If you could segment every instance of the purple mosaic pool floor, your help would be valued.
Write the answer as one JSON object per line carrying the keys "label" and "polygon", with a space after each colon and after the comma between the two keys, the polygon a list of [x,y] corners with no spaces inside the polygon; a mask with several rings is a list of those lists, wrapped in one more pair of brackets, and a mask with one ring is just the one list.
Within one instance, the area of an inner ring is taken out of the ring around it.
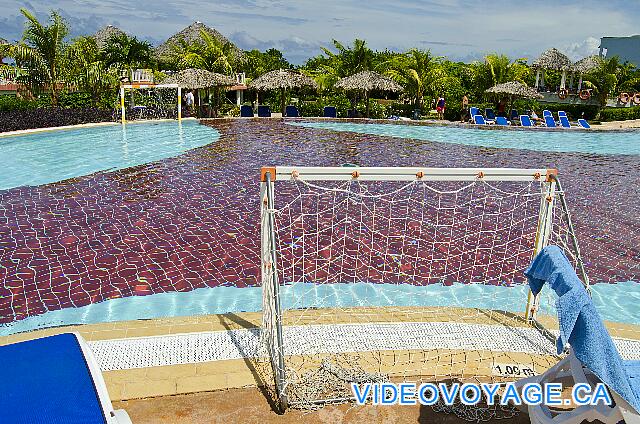
{"label": "purple mosaic pool floor", "polygon": [[534,167],[555,167],[559,169],[592,282],[640,281],[640,156],[606,156],[484,148],[329,131],[289,126],[278,120],[231,120],[212,123],[221,133],[219,141],[177,157],[114,172],[102,172],[45,186],[16,188],[0,192],[0,323],[6,323],[60,308],[75,307],[114,298],[225,285],[239,287],[256,285],[259,274],[258,241],[259,224],[258,183],[259,167],[265,165],[337,166],[347,162],[365,166]]}

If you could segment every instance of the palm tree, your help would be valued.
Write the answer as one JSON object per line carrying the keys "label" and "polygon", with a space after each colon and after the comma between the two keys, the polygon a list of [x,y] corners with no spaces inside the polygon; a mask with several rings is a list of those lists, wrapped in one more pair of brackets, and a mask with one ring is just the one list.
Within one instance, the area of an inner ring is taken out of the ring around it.
{"label": "palm tree", "polygon": [[202,42],[198,41],[192,43],[188,43],[181,39],[176,49],[175,56],[177,60],[177,65],[178,69],[198,68],[220,73],[227,75],[231,75],[234,69],[236,60],[236,53],[233,45],[229,42],[221,42],[206,31],[201,30],[200,35]]}
{"label": "palm tree", "polygon": [[530,69],[526,64],[526,59],[518,59],[512,62],[506,55],[499,55],[493,54],[486,56],[484,62],[477,62],[472,65],[475,86],[478,92],[484,92],[485,90],[498,84],[505,83],[511,81],[517,81],[527,85],[532,74]]}
{"label": "palm tree", "polygon": [[322,50],[327,56],[336,76],[340,78],[352,75],[361,71],[369,70],[373,70],[373,62],[374,54],[372,50],[368,48],[365,40],[355,39],[351,48],[346,47],[337,40],[333,40],[333,44],[339,53],[334,53],[328,49],[323,47]]}
{"label": "palm tree", "polygon": [[608,96],[616,91],[617,87],[618,87],[619,75],[624,69],[619,60],[619,56],[615,56],[608,58],[602,58],[599,62],[599,66],[584,76],[583,86],[593,89],[597,96],[601,107],[606,106]]}
{"label": "palm tree", "polygon": [[449,76],[441,63],[441,58],[433,56],[429,50],[410,49],[406,54],[393,58],[390,67],[391,69],[386,73],[405,87],[405,92],[413,96],[415,108],[420,109],[425,96],[434,97],[443,91],[451,81],[453,77]]}
{"label": "palm tree", "polygon": [[60,88],[64,75],[65,45],[64,40],[68,33],[67,25],[61,16],[55,11],[51,12],[49,25],[44,25],[30,12],[22,7],[21,12],[27,19],[22,41],[17,44],[7,48],[7,55],[14,58],[18,66],[26,70],[25,80],[33,87],[38,89],[49,88],[51,95],[51,106],[57,106]]}
{"label": "palm tree", "polygon": [[101,93],[112,88],[117,85],[117,74],[112,70],[107,69],[106,65],[101,59],[101,55],[95,39],[91,37],[79,37],[71,44],[67,50],[69,81],[75,84],[78,88],[91,94],[94,105],[98,103]]}
{"label": "palm tree", "polygon": [[117,69],[119,71],[126,71],[130,80],[133,78],[133,69],[142,66],[146,66],[151,62],[152,52],[150,44],[145,41],[140,41],[135,37],[130,37],[125,34],[116,34],[109,39],[101,54],[101,58],[107,68]]}

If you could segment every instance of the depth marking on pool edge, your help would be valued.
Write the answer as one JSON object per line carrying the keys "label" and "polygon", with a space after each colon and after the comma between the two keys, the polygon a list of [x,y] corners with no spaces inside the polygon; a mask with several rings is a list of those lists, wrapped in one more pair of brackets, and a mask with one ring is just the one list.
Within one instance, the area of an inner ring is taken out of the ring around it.
{"label": "depth marking on pool edge", "polygon": [[[523,327],[510,327],[493,325],[437,322],[413,322],[409,323],[386,323],[314,325],[284,327],[285,355],[356,352],[361,351],[455,349],[515,352],[544,355],[555,355],[555,344],[544,337],[535,329]],[[259,328],[244,329],[94,341],[88,342],[103,371],[120,370],[160,366],[175,365],[257,357],[259,343]],[[640,340],[613,338],[623,359],[640,361]]]}

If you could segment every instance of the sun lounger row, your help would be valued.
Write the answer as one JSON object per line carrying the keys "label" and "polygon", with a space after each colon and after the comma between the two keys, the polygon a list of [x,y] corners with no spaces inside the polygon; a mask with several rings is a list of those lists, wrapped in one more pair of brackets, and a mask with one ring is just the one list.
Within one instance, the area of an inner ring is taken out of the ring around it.
{"label": "sun lounger row", "polygon": [[[522,127],[534,127],[535,124],[529,115],[518,115],[516,110],[511,110],[511,122],[506,117],[496,116],[491,109],[485,109],[485,116],[481,115],[478,108],[470,107],[470,114],[472,118],[472,122],[477,125],[484,125],[493,124],[501,126],[507,126],[514,122],[519,122]],[[558,121],[555,121],[550,110],[544,110],[542,124],[548,128],[575,128],[579,127],[585,129],[591,129],[590,124],[584,119],[577,119],[577,126],[572,126],[565,111],[558,111]],[[514,116],[514,111],[516,115]]]}
{"label": "sun lounger row", "polygon": [[[265,105],[259,105],[257,108],[257,117],[271,117],[271,111],[269,106]],[[248,105],[244,105],[240,107],[240,117],[254,117],[254,111],[252,107]],[[301,116],[296,106],[291,105],[287,106],[286,105],[285,114],[286,117],[299,117]],[[323,116],[327,118],[337,118],[337,111],[335,107],[331,106],[325,106],[323,112]]]}

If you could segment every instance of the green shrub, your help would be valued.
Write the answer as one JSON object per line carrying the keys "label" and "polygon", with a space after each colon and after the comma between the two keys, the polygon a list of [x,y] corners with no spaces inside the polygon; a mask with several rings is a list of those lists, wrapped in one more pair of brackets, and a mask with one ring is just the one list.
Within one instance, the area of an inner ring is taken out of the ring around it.
{"label": "green shrub", "polygon": [[16,110],[30,110],[35,109],[39,107],[38,100],[27,100],[22,98],[18,98],[14,96],[4,95],[0,97],[0,112],[8,112]]}
{"label": "green shrub", "polygon": [[604,122],[611,121],[620,121],[627,120],[640,119],[640,105],[635,107],[623,108],[605,108],[600,111],[600,120]]}

